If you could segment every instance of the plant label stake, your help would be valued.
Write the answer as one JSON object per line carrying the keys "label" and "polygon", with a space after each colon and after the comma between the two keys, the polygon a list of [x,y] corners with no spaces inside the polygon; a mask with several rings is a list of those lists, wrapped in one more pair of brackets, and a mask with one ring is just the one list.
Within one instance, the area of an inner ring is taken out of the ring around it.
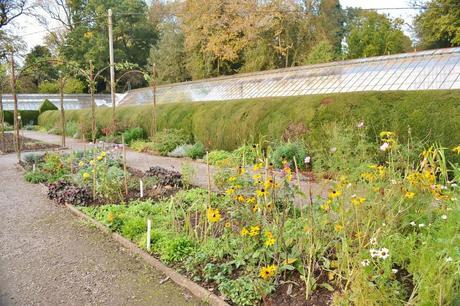
{"label": "plant label stake", "polygon": [[151,227],[152,221],[153,220],[149,219],[147,221],[147,250],[151,251],[150,250],[151,236]]}
{"label": "plant label stake", "polygon": [[140,178],[139,182],[140,186],[140,198],[143,198],[144,194],[143,189],[143,182]]}
{"label": "plant label stake", "polygon": [[36,169],[36,165],[34,162],[33,167],[33,171],[35,174]]}

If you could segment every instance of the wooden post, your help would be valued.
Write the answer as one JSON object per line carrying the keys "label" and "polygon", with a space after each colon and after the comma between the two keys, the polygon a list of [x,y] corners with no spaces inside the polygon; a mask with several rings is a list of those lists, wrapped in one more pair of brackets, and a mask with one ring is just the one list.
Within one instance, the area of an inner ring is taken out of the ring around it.
{"label": "wooden post", "polygon": [[14,124],[15,132],[14,137],[15,143],[15,147],[17,155],[18,162],[21,162],[20,141],[19,120],[18,115],[19,117],[18,106],[17,96],[16,89],[16,79],[15,72],[14,55],[14,51],[11,51],[10,58],[11,77],[10,79],[11,87],[14,103]]}
{"label": "wooden post", "polygon": [[124,182],[125,194],[126,196],[128,195],[128,191],[127,174],[126,157],[126,153],[124,137],[122,134],[122,144],[123,160],[123,164],[124,178]]}
{"label": "wooden post", "polygon": [[116,122],[115,113],[116,109],[115,94],[115,66],[114,62],[113,39],[113,32],[112,15],[112,11],[110,8],[108,11],[108,21],[109,43],[109,49],[110,71],[110,85],[111,91],[112,113],[112,130],[114,134],[115,132]]}
{"label": "wooden post", "polygon": [[65,145],[66,140],[65,127],[65,119],[64,100],[64,86],[65,84],[63,76],[62,78],[62,73],[63,72],[59,71],[59,80],[60,100],[60,104],[61,124],[62,133],[61,140],[61,144],[62,148],[64,148],[66,144]]}
{"label": "wooden post", "polygon": [[94,67],[92,61],[90,61],[90,88],[91,102],[92,130],[92,141],[95,145],[96,139],[96,127],[95,108],[95,102],[94,93],[95,89],[94,78]]}
{"label": "wooden post", "polygon": [[153,100],[152,119],[152,135],[153,137],[156,133],[157,129],[157,123],[156,104],[156,65],[157,64],[153,63],[152,68],[152,81],[151,83],[153,96]]}

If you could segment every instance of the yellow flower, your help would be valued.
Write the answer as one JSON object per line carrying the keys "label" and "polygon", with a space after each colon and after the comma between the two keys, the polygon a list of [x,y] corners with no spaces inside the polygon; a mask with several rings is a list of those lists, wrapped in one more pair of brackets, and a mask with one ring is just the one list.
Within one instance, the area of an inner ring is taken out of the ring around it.
{"label": "yellow flower", "polygon": [[97,157],[97,160],[100,161],[104,158],[102,157],[101,155]]}
{"label": "yellow flower", "polygon": [[255,174],[257,175],[253,175],[252,177],[256,184],[260,181],[261,177],[262,177],[261,174]]}
{"label": "yellow flower", "polygon": [[209,222],[214,223],[219,222],[221,218],[221,215],[218,209],[209,208],[207,211],[207,217],[209,221]]}
{"label": "yellow flower", "polygon": [[79,164],[80,167],[82,167],[86,164],[82,161],[80,161]]}
{"label": "yellow flower", "polygon": [[353,205],[357,205],[356,206],[360,205],[364,203],[366,199],[363,197],[358,197],[354,196],[356,197],[352,197],[351,201]]}
{"label": "yellow flower", "polygon": [[228,221],[224,224],[225,228],[230,228],[231,227],[231,223]]}
{"label": "yellow flower", "polygon": [[236,177],[233,176],[229,178],[228,181],[231,182],[235,182],[236,181]]}
{"label": "yellow flower", "polygon": [[107,152],[103,151],[102,150],[101,155],[103,158],[106,157],[106,153]]}
{"label": "yellow flower", "polygon": [[255,226],[251,226],[249,234],[252,238],[253,237],[259,235],[260,231],[260,227],[257,225]]}
{"label": "yellow flower", "polygon": [[275,239],[273,238],[267,238],[265,241],[265,246],[273,246],[275,243]]}
{"label": "yellow flower", "polygon": [[256,202],[256,198],[254,197],[248,197],[246,200],[247,204],[255,204]]}
{"label": "yellow flower", "polygon": [[264,234],[264,235],[266,239],[264,244],[266,245],[264,246],[273,246],[275,244],[275,240],[273,235],[272,232],[268,231],[267,230]]}
{"label": "yellow flower", "polygon": [[252,210],[254,213],[258,211],[259,207],[259,205],[257,204],[255,204],[252,206]]}
{"label": "yellow flower", "polygon": [[112,212],[108,212],[110,213],[107,215],[107,218],[108,222],[113,222],[114,216]]}
{"label": "yellow flower", "polygon": [[453,149],[452,151],[457,152],[455,153],[460,154],[460,145],[454,148]]}
{"label": "yellow flower", "polygon": [[95,164],[95,161],[93,160],[92,160],[88,163],[92,166],[96,165]]}
{"label": "yellow flower", "polygon": [[244,203],[245,201],[245,197],[242,195],[238,195],[236,198],[237,201],[241,203]]}
{"label": "yellow flower", "polygon": [[337,232],[341,232],[343,229],[343,225],[339,224],[335,224],[334,227],[335,231]]}
{"label": "yellow flower", "polygon": [[239,169],[238,173],[241,175],[245,174],[246,172],[246,168],[240,166]]}
{"label": "yellow flower", "polygon": [[320,208],[326,211],[329,211],[330,210],[330,206],[332,202],[331,200],[328,200],[320,206]]}
{"label": "yellow flower", "polygon": [[226,194],[229,195],[233,194],[235,191],[235,189],[234,188],[230,188],[226,190]]}
{"label": "yellow flower", "polygon": [[415,194],[414,192],[406,191],[405,196],[406,198],[410,199],[414,198]]}
{"label": "yellow flower", "polygon": [[256,195],[259,197],[264,197],[267,193],[265,189],[263,188],[259,189],[261,190],[256,190]]}
{"label": "yellow flower", "polygon": [[380,131],[380,138],[383,139],[390,139],[395,137],[395,133],[393,132],[386,131],[382,131],[381,133]]}
{"label": "yellow flower", "polygon": [[85,172],[83,174],[83,179],[86,180],[90,178],[91,176],[89,173]]}
{"label": "yellow flower", "polygon": [[243,236],[243,237],[248,235],[249,233],[248,229],[245,227],[243,227],[240,232],[241,236]]}
{"label": "yellow flower", "polygon": [[334,199],[340,196],[341,194],[341,192],[337,190],[338,191],[334,190],[332,191],[328,194],[329,199]]}
{"label": "yellow flower", "polygon": [[263,168],[264,166],[264,164],[262,163],[258,163],[253,166],[253,171],[257,171]]}
{"label": "yellow flower", "polygon": [[275,276],[277,268],[277,266],[275,265],[268,265],[270,266],[263,267],[260,271],[259,273],[260,277],[266,280]]}

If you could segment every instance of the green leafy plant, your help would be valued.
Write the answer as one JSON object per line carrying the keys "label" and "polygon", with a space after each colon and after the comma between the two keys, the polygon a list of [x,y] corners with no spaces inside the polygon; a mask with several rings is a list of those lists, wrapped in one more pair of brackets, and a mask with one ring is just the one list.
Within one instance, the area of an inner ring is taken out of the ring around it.
{"label": "green leafy plant", "polygon": [[182,130],[172,129],[166,129],[156,133],[152,139],[154,149],[161,155],[166,155],[180,145],[187,144],[190,140],[190,136],[186,132]]}

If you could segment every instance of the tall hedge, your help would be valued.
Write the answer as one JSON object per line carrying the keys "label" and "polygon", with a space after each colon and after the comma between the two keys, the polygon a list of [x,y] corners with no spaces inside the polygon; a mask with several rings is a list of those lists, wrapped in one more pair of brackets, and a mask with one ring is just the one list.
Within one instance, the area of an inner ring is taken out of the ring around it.
{"label": "tall hedge", "polygon": [[[19,113],[21,117],[22,124],[24,125],[28,125],[30,124],[35,125],[39,122],[38,121],[39,112],[34,110],[20,110]],[[14,112],[12,111],[4,111],[4,121],[12,125],[14,124]]]}
{"label": "tall hedge", "polygon": [[46,111],[53,110],[58,110],[58,107],[53,104],[52,102],[47,99],[45,99],[41,104],[38,111],[39,111],[39,114],[41,114]]}
{"label": "tall hedge", "polygon": [[[332,121],[351,122],[365,121],[376,134],[383,130],[397,131],[403,139],[408,135],[409,127],[413,137],[431,142],[437,142],[450,147],[460,145],[460,89],[449,91],[410,91],[346,93],[339,94],[251,99],[213,102],[163,104],[158,107],[158,128],[175,128],[187,130],[197,139],[213,148],[226,149],[233,149],[245,142],[257,141],[261,136],[278,140],[290,124],[302,123],[309,130],[324,128],[324,124]],[[116,115],[121,129],[139,126],[150,132],[151,124],[151,105],[118,107]],[[90,129],[91,113],[89,109],[75,111],[67,111],[66,120],[77,122],[81,128]],[[56,110],[39,115],[39,124],[49,129],[59,124],[59,114]],[[111,124],[111,109],[97,109],[97,126],[102,128]]]}

